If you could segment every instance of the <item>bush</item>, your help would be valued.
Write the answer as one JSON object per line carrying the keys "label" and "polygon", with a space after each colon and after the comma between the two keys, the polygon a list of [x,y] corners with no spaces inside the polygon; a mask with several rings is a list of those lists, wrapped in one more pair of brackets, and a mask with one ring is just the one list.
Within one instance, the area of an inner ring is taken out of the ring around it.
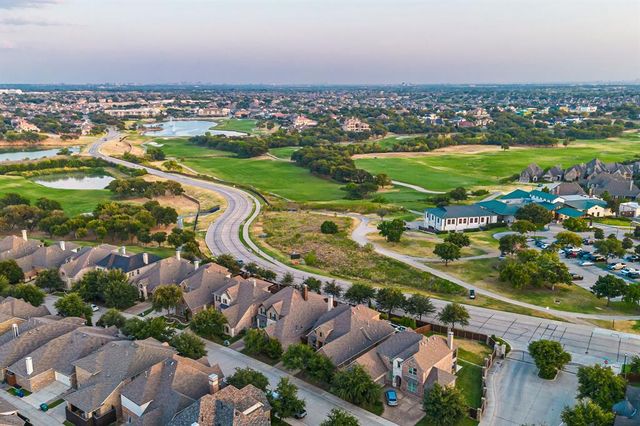
{"label": "bush", "polygon": [[339,232],[339,229],[336,223],[332,221],[324,221],[321,225],[321,233],[326,234],[335,234]]}

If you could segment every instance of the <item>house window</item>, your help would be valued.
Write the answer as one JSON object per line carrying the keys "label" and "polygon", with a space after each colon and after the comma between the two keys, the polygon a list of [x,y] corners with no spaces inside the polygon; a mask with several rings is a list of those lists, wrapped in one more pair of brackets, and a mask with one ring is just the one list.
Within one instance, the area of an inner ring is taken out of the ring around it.
{"label": "house window", "polygon": [[417,393],[417,382],[413,381],[408,381],[407,384],[407,390],[412,393]]}
{"label": "house window", "polygon": [[417,375],[417,368],[413,367],[410,367],[408,370],[408,374],[413,375]]}

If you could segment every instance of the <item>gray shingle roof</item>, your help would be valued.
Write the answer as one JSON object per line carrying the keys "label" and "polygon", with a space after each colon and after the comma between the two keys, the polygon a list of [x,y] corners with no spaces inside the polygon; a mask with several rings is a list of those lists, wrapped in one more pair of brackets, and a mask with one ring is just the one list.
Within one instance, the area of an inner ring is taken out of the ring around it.
{"label": "gray shingle roof", "polygon": [[146,254],[148,257],[148,262],[144,261],[145,252],[132,255],[122,255],[118,253],[110,253],[104,258],[96,262],[96,266],[108,269],[119,269],[124,272],[127,273],[151,264],[160,260],[160,257],[152,254]]}
{"label": "gray shingle roof", "polygon": [[449,205],[445,206],[428,209],[426,211],[442,219],[468,217],[478,217],[495,215],[494,213],[478,205]]}

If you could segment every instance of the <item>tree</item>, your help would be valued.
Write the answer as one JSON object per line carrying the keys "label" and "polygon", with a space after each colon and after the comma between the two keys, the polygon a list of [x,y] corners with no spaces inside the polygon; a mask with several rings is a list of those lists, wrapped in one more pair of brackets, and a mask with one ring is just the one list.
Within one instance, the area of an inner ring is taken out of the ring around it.
{"label": "tree", "polygon": [[342,294],[342,288],[337,284],[335,280],[333,280],[329,282],[326,282],[323,288],[324,292],[337,298]]}
{"label": "tree", "polygon": [[153,294],[152,301],[152,306],[154,310],[159,312],[165,309],[168,311],[172,308],[176,309],[182,298],[182,289],[176,285],[161,285],[156,288]]}
{"label": "tree", "polygon": [[594,243],[594,245],[596,252],[607,258],[614,256],[620,257],[625,254],[625,250],[622,245],[620,241],[614,236],[613,238],[609,237],[605,239],[599,240]]}
{"label": "tree", "polygon": [[380,398],[381,394],[381,389],[379,385],[374,382],[364,368],[360,364],[350,368],[338,371],[334,376],[333,381],[332,392],[339,397],[347,401],[360,406],[374,406]]}
{"label": "tree", "polygon": [[[137,296],[137,292],[133,286],[129,283],[127,275],[118,268],[113,270],[96,270],[90,271],[84,275],[80,281],[74,285],[74,291],[78,292],[84,300],[97,302],[101,301],[106,303],[105,295],[108,287],[113,286],[110,297],[114,307],[117,305],[121,307],[127,307],[134,303]],[[134,289],[135,294],[127,289],[124,289],[124,285]],[[118,300],[119,295],[124,295],[124,299]]]}
{"label": "tree", "polygon": [[603,276],[599,276],[595,284],[591,288],[591,290],[598,298],[607,297],[607,306],[609,306],[611,299],[621,296],[625,293],[627,286],[624,280],[611,274],[608,274]]}
{"label": "tree", "polygon": [[509,234],[500,238],[499,243],[499,248],[502,253],[507,254],[513,254],[525,247],[526,247],[526,238],[524,235],[516,234]]}
{"label": "tree", "polygon": [[415,293],[410,296],[406,301],[405,306],[405,311],[410,314],[416,316],[421,320],[422,316],[434,313],[436,310],[429,297],[419,294]]}
{"label": "tree", "polygon": [[539,369],[539,377],[546,379],[553,379],[556,375],[558,370],[562,369],[567,363],[571,361],[571,355],[563,350],[562,346],[558,341],[543,340],[539,340],[529,344],[528,349],[530,354],[534,359],[536,365]]}
{"label": "tree", "polygon": [[403,307],[406,301],[403,293],[399,289],[395,288],[385,287],[386,288],[379,289],[376,295],[376,300],[379,310],[387,311],[389,319],[391,318],[392,312],[395,309]]}
{"label": "tree", "polygon": [[623,301],[632,305],[638,306],[640,303],[640,284],[629,284],[624,292],[623,297]]}
{"label": "tree", "polygon": [[562,231],[564,232],[559,232],[556,236],[556,244],[559,246],[567,246],[580,247],[582,244],[582,237],[574,232],[566,231]]}
{"label": "tree", "polygon": [[246,385],[251,384],[262,391],[266,391],[269,382],[266,376],[262,373],[248,367],[246,368],[236,368],[234,374],[226,378],[227,383],[239,389],[243,389]]}
{"label": "tree", "polygon": [[388,242],[399,242],[403,233],[405,229],[405,224],[403,220],[399,219],[394,219],[390,221],[383,221],[377,225],[377,229],[379,230],[379,234],[385,237]]}
{"label": "tree", "polygon": [[389,214],[389,210],[382,208],[376,210],[376,215],[378,215],[382,221],[383,220],[385,219],[383,218]]}
{"label": "tree", "polygon": [[139,297],[138,289],[132,285],[126,280],[113,280],[108,283],[104,291],[104,300],[107,307],[111,307],[119,309],[125,309],[134,305]]}
{"label": "tree", "polygon": [[610,411],[613,405],[621,400],[625,398],[626,387],[627,383],[622,377],[615,374],[610,367],[603,367],[597,364],[593,366],[579,367],[577,376],[579,382],[577,398],[588,398],[607,412]]}
{"label": "tree", "polygon": [[376,292],[374,288],[366,284],[360,283],[355,283],[345,292],[344,296],[347,301],[352,304],[368,304],[375,296]]}
{"label": "tree", "polygon": [[114,326],[119,329],[123,327],[125,323],[125,317],[121,314],[119,310],[114,308],[111,308],[106,311],[98,321],[96,325],[98,326],[107,327]]}
{"label": "tree", "polygon": [[460,258],[460,247],[455,244],[447,242],[436,244],[433,252],[442,260],[445,262],[446,267],[450,261],[456,260]]}
{"label": "tree", "polygon": [[234,275],[238,274],[241,270],[240,266],[237,261],[232,255],[228,254],[221,254],[214,259],[215,263],[216,263],[226,268]]}
{"label": "tree", "polygon": [[609,410],[604,410],[599,406],[593,402],[588,400],[581,400],[573,407],[565,407],[561,415],[561,418],[564,425],[569,426],[611,426],[614,424],[615,414]]}
{"label": "tree", "polygon": [[332,221],[324,221],[321,225],[320,229],[322,234],[336,234],[340,231],[336,223]]}
{"label": "tree", "polygon": [[604,233],[603,229],[599,228],[595,228],[594,231],[594,238],[598,240],[600,240],[604,239]]}
{"label": "tree", "polygon": [[293,285],[294,281],[294,277],[292,273],[288,272],[286,272],[283,276],[280,281],[280,284],[284,286],[289,286]]}
{"label": "tree", "polygon": [[47,269],[39,273],[35,281],[35,285],[40,288],[49,290],[51,291],[64,289],[65,285],[64,281],[60,278],[59,273],[57,269]]}
{"label": "tree", "polygon": [[375,175],[374,180],[377,186],[383,188],[389,186],[391,186],[392,182],[391,178],[386,174],[382,173]]}
{"label": "tree", "polygon": [[326,419],[319,426],[359,426],[359,423],[356,417],[355,417],[343,410],[334,408],[330,412]]}
{"label": "tree", "polygon": [[527,220],[516,220],[511,226],[511,230],[520,234],[526,234],[530,232],[533,232],[537,230],[537,226],[533,223]]}
{"label": "tree", "polygon": [[587,221],[583,219],[579,218],[566,218],[563,223],[563,227],[568,230],[574,232],[584,232],[589,230],[589,225]]}
{"label": "tree", "polygon": [[300,370],[307,369],[311,359],[317,354],[312,347],[302,343],[290,345],[284,353],[282,357],[283,366],[291,370]]}
{"label": "tree", "polygon": [[90,306],[86,304],[80,295],[74,292],[64,295],[55,302],[54,306],[57,310],[59,314],[65,317],[80,317],[85,319],[89,325],[91,323],[92,311]]}
{"label": "tree", "polygon": [[470,238],[465,233],[461,232],[454,232],[448,233],[444,240],[445,242],[453,244],[461,248],[469,246],[471,243]]}
{"label": "tree", "polygon": [[456,324],[460,324],[461,326],[465,326],[469,324],[469,313],[465,307],[457,303],[450,303],[442,308],[438,315],[438,319],[445,324],[450,325],[453,330]]}
{"label": "tree", "polygon": [[219,311],[212,307],[210,307],[196,313],[191,320],[190,327],[194,332],[201,336],[206,338],[221,337],[224,333],[224,327],[227,322],[227,318]]}
{"label": "tree", "polygon": [[634,244],[633,240],[631,238],[627,237],[623,238],[623,239],[621,244],[623,249],[628,250],[632,248],[633,248]]}
{"label": "tree", "polygon": [[15,284],[24,280],[24,274],[22,270],[18,265],[15,260],[11,259],[0,261],[0,275],[5,276],[8,280],[10,284]]}
{"label": "tree", "polygon": [[170,341],[170,345],[176,349],[180,355],[193,359],[199,359],[207,355],[207,351],[205,348],[205,342],[195,334],[188,332],[175,335]]}
{"label": "tree", "polygon": [[549,223],[553,220],[553,213],[549,211],[540,205],[535,203],[529,203],[519,209],[518,210],[515,215],[516,219],[521,220],[526,220],[534,224],[539,227],[543,226]]}
{"label": "tree", "polygon": [[463,187],[457,187],[449,192],[449,194],[450,198],[457,201],[461,201],[467,199],[467,190]]}
{"label": "tree", "polygon": [[157,243],[159,248],[166,241],[167,237],[167,236],[166,232],[154,232],[156,233],[151,234],[151,240]]}
{"label": "tree", "polygon": [[321,292],[322,282],[318,279],[314,277],[308,277],[303,281],[303,285],[306,285],[310,291],[314,291],[318,293],[318,294]]}
{"label": "tree", "polygon": [[157,340],[164,342],[170,341],[176,330],[168,324],[164,317],[147,318],[146,320],[141,320],[140,318],[134,317],[126,320],[122,330],[124,334],[131,336],[138,340],[143,340],[151,337]]}
{"label": "tree", "polygon": [[304,410],[306,405],[305,401],[297,397],[298,387],[291,383],[288,377],[282,377],[279,382],[274,392],[268,394],[270,403],[272,408],[272,415],[282,419],[290,417]]}
{"label": "tree", "polygon": [[452,426],[456,425],[466,416],[467,408],[463,395],[456,387],[444,387],[437,383],[424,395],[423,407],[427,421],[427,424],[439,426]]}
{"label": "tree", "polygon": [[18,284],[10,288],[10,294],[14,297],[21,299],[31,304],[36,307],[40,306],[44,302],[45,294],[41,289],[36,286],[32,284]]}

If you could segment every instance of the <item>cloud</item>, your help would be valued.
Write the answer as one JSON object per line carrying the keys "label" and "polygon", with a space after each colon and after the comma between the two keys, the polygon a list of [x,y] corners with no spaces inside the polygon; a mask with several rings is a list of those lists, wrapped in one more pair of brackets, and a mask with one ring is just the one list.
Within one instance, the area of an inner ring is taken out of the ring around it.
{"label": "cloud", "polygon": [[0,25],[13,26],[38,26],[42,27],[57,26],[61,26],[62,24],[54,22],[43,21],[33,20],[21,18],[0,18]]}
{"label": "cloud", "polygon": [[0,40],[0,50],[11,50],[15,49],[16,46],[10,41],[6,40]]}
{"label": "cloud", "polygon": [[46,6],[52,4],[59,3],[59,0],[0,0],[0,9],[8,9],[31,8],[36,8]]}

